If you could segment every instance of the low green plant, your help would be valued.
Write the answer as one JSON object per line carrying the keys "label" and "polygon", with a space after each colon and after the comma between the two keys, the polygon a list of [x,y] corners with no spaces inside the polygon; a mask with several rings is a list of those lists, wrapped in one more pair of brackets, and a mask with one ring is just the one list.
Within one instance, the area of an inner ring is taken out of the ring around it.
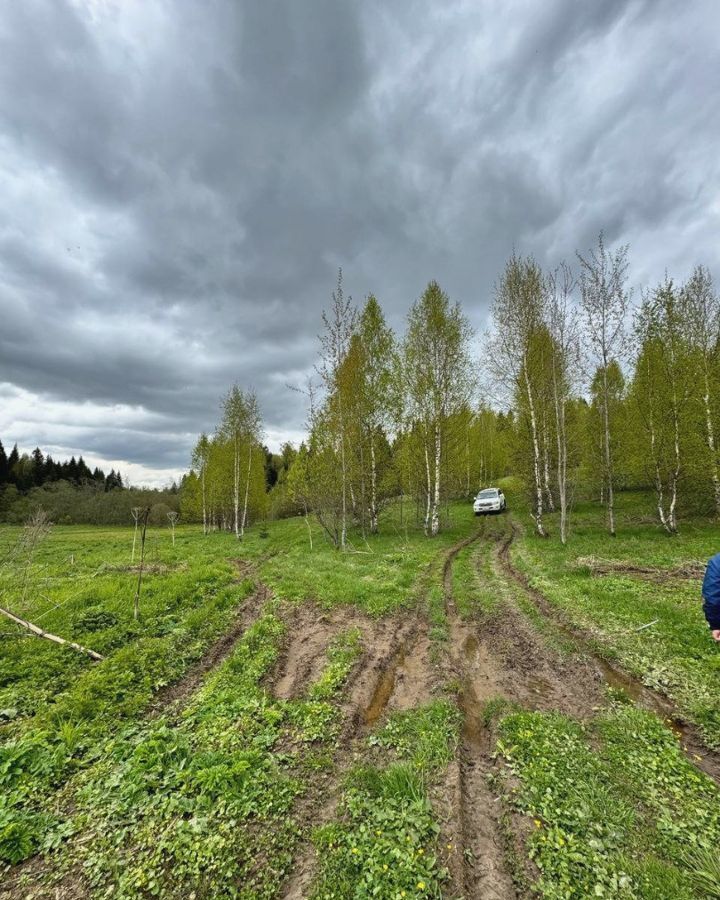
{"label": "low green plant", "polygon": [[326,700],[335,695],[345,682],[355,662],[362,652],[361,633],[358,628],[352,628],[338,636],[331,644],[327,652],[327,663],[320,676],[311,686],[308,695],[311,700]]}
{"label": "low green plant", "polygon": [[699,877],[695,862],[715,852],[720,838],[720,792],[714,783],[689,763],[672,732],[650,713],[629,706],[615,706],[586,725],[558,714],[520,712],[507,715],[499,725],[498,751],[520,783],[505,799],[534,820],[527,852],[541,871],[536,890],[547,898],[624,897],[686,898],[717,895],[702,892],[712,888],[713,868],[707,865]]}
{"label": "low green plant", "polygon": [[455,705],[445,700],[437,700],[425,707],[392,714],[381,730],[369,739],[370,746],[388,753],[393,759],[385,768],[370,764],[358,765],[348,774],[340,806],[342,820],[318,829],[313,837],[322,864],[311,894],[315,898],[388,897],[439,897],[446,873],[438,862],[435,843],[440,829],[427,796],[428,785],[434,776],[452,757],[457,740],[460,715]]}

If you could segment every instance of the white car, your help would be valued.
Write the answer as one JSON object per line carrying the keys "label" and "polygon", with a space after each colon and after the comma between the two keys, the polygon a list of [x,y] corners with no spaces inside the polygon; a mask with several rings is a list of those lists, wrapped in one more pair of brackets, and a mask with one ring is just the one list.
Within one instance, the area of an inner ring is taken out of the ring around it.
{"label": "white car", "polygon": [[489,488],[480,491],[474,500],[473,507],[475,515],[479,515],[494,512],[500,512],[506,509],[506,501],[503,492],[497,488]]}

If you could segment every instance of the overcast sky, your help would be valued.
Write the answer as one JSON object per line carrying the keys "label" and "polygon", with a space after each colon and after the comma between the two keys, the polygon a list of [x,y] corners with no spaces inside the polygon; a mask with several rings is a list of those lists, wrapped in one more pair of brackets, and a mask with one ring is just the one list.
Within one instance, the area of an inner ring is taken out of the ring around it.
{"label": "overcast sky", "polygon": [[0,0],[0,440],[30,450],[37,444],[59,457],[82,453],[89,463],[118,467],[135,483],[163,484],[186,469],[196,435],[217,422],[219,397],[234,382],[257,389],[271,448],[302,435],[305,410],[287,383],[301,383],[314,362],[321,316],[342,265],[347,289],[359,303],[371,290],[379,297],[393,326],[401,330],[408,307],[433,277],[463,306],[480,333],[486,325],[494,282],[513,247],[550,265],[592,245],[603,228],[609,244],[630,243],[631,281],[640,286],[668,273],[681,280],[701,261],[720,278],[720,53],[720,6],[717,1],[579,0],[304,0]]}

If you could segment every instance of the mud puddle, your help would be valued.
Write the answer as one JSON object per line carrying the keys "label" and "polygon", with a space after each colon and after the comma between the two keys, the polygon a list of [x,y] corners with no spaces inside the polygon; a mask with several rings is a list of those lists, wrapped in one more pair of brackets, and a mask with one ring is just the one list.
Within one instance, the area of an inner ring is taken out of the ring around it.
{"label": "mud puddle", "polygon": [[404,666],[406,658],[406,649],[404,645],[398,652],[387,669],[381,672],[369,703],[362,712],[362,721],[365,726],[371,726],[375,724],[384,712],[389,702],[395,686],[398,670]]}

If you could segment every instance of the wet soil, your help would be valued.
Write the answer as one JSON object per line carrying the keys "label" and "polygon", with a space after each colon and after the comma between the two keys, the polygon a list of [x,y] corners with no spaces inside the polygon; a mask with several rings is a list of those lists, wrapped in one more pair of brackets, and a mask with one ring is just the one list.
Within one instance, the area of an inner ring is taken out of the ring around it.
{"label": "wet soil", "polygon": [[[513,525],[508,532],[484,536],[483,529],[454,546],[446,555],[442,574],[449,641],[444,656],[428,637],[429,625],[419,613],[397,615],[381,620],[371,619],[349,606],[326,611],[311,603],[284,605],[281,612],[288,625],[288,638],[266,687],[278,699],[302,698],[325,666],[327,648],[335,636],[353,626],[361,629],[363,652],[350,673],[341,702],[342,724],[329,769],[311,776],[308,789],[292,815],[303,830],[292,873],[281,895],[286,898],[307,898],[317,870],[317,857],[309,838],[314,828],[335,818],[345,775],[355,762],[368,759],[367,737],[391,711],[410,709],[428,702],[450,683],[456,686],[463,722],[456,755],[441,781],[431,788],[431,799],[441,822],[442,861],[451,874],[444,895],[457,900],[506,900],[527,894],[520,885],[537,877],[521,846],[528,822],[515,813],[503,824],[503,806],[493,786],[500,765],[494,758],[495,737],[485,715],[488,701],[500,699],[531,709],[562,712],[583,720],[608,702],[607,686],[622,691],[634,703],[647,707],[671,722],[688,753],[704,757],[692,761],[717,780],[720,769],[719,761],[703,747],[693,729],[681,720],[671,703],[589,648],[589,637],[570,624],[512,564],[509,550],[516,531]],[[459,615],[452,592],[452,567],[457,554],[482,539],[493,541],[493,587],[502,593],[501,609],[494,615],[465,619]],[[232,627],[179,682],[158,693],[151,712],[183,704],[201,684],[204,677],[225,658],[271,594],[262,584],[243,604]],[[511,585],[518,585],[547,622],[579,650],[566,654],[545,641],[517,604]],[[85,897],[80,880],[62,883],[59,898]],[[513,844],[524,872],[511,871],[507,852],[508,842]],[[237,560],[238,579],[254,576],[254,567]],[[0,897],[17,899],[28,891],[7,893],[0,887]]]}
{"label": "wet soil", "polygon": [[449,769],[443,790],[445,796],[442,844],[448,850],[446,861],[451,874],[449,896],[471,900],[486,898],[505,900],[516,896],[514,879],[506,864],[505,846],[507,839],[500,822],[502,811],[500,800],[491,790],[492,776],[497,772],[491,726],[484,720],[487,701],[500,699],[532,709],[557,710],[580,717],[588,717],[605,699],[602,681],[594,667],[582,658],[562,655],[546,645],[505,591],[501,610],[492,616],[473,620],[460,618],[452,594],[452,565],[458,553],[482,536],[478,534],[455,546],[447,555],[443,575],[446,612],[450,632],[449,675],[458,686],[458,701],[463,714],[463,724],[456,762]]}
{"label": "wet soil", "polygon": [[558,631],[581,648],[583,653],[595,668],[606,686],[625,695],[634,704],[653,712],[663,719],[679,738],[681,745],[693,764],[720,784],[720,755],[705,745],[697,729],[687,721],[671,700],[662,694],[644,685],[640,679],[627,672],[619,664],[604,657],[591,649],[591,637],[579,627],[570,622],[539,590],[531,585],[525,575],[513,565],[510,554],[510,548],[518,532],[514,525],[499,549],[497,556],[501,570],[519,586],[545,619],[550,620]]}
{"label": "wet soil", "polygon": [[[347,628],[349,623],[361,628],[363,653],[350,674],[340,706],[343,723],[333,758],[332,774],[314,776],[304,797],[296,807],[295,816],[303,829],[303,838],[293,866],[292,873],[281,896],[295,900],[307,897],[317,870],[317,855],[309,839],[313,830],[337,817],[337,809],[344,777],[353,764],[367,757],[367,736],[390,710],[410,708],[425,702],[436,676],[422,667],[429,657],[424,648],[428,641],[420,635],[428,627],[415,615],[376,620],[363,617],[350,608],[342,607],[332,612],[331,619],[337,615]],[[304,688],[296,681],[296,689],[302,692]]]}
{"label": "wet soil", "polygon": [[670,579],[681,580],[702,578],[705,572],[705,564],[698,561],[687,562],[674,567],[664,568],[639,565],[631,562],[619,560],[611,560],[594,557],[580,557],[575,561],[578,567],[588,568],[593,576],[622,575],[627,575],[658,583],[662,583]]}

